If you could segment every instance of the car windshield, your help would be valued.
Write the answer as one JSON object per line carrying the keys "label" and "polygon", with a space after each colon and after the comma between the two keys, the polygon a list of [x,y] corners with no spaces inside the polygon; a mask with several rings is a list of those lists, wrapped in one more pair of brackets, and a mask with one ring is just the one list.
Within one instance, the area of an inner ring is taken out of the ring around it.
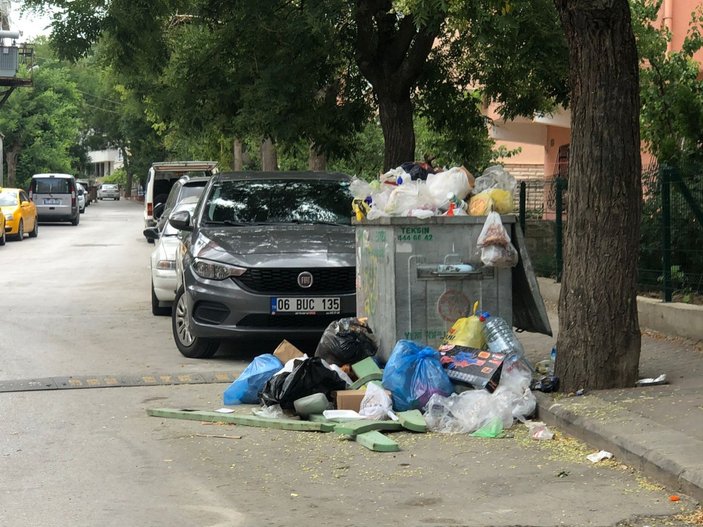
{"label": "car windshield", "polygon": [[240,224],[263,223],[313,223],[350,224],[350,204],[352,199],[348,181],[293,179],[288,180],[273,179],[269,180],[247,180],[223,181],[213,185],[204,206],[204,220],[209,223]]}
{"label": "car windshield", "polygon": [[17,193],[12,191],[2,191],[0,194],[0,206],[14,206],[18,205]]}

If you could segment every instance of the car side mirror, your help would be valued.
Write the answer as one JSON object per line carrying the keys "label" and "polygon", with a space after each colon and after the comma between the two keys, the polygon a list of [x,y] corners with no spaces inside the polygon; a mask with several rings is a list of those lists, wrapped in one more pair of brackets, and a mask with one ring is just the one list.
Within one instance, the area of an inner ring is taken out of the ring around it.
{"label": "car side mirror", "polygon": [[172,214],[169,218],[169,224],[173,227],[179,230],[188,231],[192,231],[193,229],[191,222],[191,214],[187,211],[179,211]]}
{"label": "car side mirror", "polygon": [[165,208],[165,203],[158,203],[158,204],[154,206],[153,213],[153,218],[155,219],[159,219],[162,215]]}
{"label": "car side mirror", "polygon": [[146,239],[150,241],[155,241],[159,239],[160,237],[159,230],[155,227],[152,227],[144,229],[143,234]]}

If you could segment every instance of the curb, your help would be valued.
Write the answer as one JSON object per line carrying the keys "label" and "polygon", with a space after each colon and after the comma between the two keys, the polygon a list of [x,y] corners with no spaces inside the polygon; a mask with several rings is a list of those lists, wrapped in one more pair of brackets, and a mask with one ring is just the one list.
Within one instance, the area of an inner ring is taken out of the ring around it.
{"label": "curb", "polygon": [[539,418],[547,424],[556,427],[596,448],[611,452],[617,458],[655,480],[690,496],[699,502],[703,502],[703,442],[667,428],[655,422],[592,395],[556,398],[547,394],[536,392]]}

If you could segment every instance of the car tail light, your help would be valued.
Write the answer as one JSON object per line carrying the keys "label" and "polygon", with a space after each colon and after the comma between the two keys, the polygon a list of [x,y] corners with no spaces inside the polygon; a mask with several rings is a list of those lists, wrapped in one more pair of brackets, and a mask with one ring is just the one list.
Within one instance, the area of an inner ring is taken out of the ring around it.
{"label": "car tail light", "polygon": [[153,216],[153,203],[149,202],[147,204],[147,215],[149,216]]}

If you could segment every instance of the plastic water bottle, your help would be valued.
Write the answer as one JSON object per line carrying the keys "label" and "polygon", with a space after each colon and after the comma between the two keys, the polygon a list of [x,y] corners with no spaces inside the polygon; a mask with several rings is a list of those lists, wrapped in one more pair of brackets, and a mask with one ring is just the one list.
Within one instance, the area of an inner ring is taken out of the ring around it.
{"label": "plastic water bottle", "polygon": [[455,209],[460,209],[466,212],[468,211],[469,206],[467,202],[463,200],[458,198],[454,193],[450,192],[447,196],[447,199],[450,204],[454,204]]}
{"label": "plastic water bottle", "polygon": [[556,346],[553,346],[550,353],[550,361],[549,370],[548,372],[549,376],[554,376],[555,368],[555,364],[557,352],[557,350]]}
{"label": "plastic water bottle", "polygon": [[506,361],[509,362],[521,361],[532,370],[533,369],[525,357],[524,349],[522,345],[513,333],[512,329],[505,320],[500,317],[490,317],[490,315],[484,314],[485,319],[484,326],[484,331],[487,345],[490,351],[494,353],[501,353],[506,354]]}

